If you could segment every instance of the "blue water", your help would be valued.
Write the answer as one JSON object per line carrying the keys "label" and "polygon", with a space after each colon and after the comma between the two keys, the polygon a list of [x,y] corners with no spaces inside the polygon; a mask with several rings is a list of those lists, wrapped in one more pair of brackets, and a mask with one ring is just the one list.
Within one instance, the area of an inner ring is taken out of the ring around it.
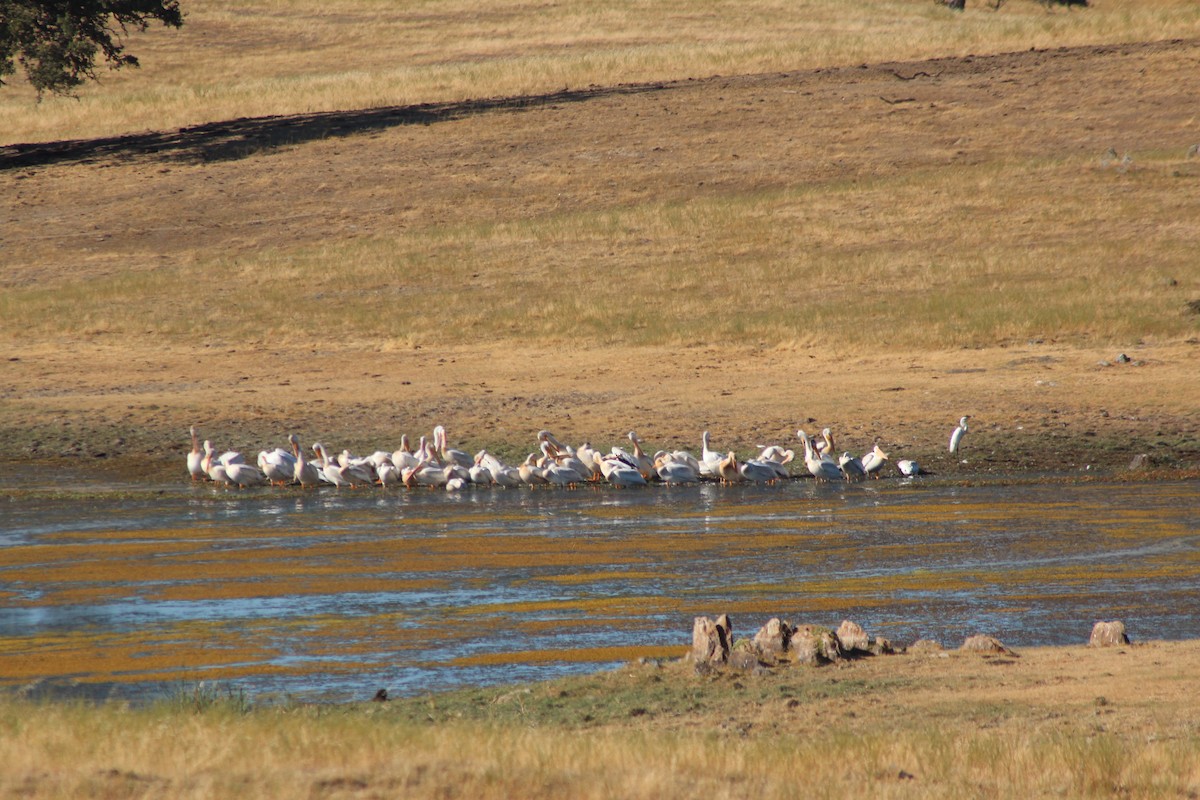
{"label": "blue water", "polygon": [[[1083,643],[1098,619],[1122,619],[1134,639],[1179,639],[1200,636],[1200,483],[1050,483],[997,481],[967,487],[898,479],[854,485],[818,485],[806,479],[768,487],[652,487],[642,490],[477,490],[451,495],[439,491],[217,490],[207,486],[99,487],[86,501],[11,500],[0,519],[0,684],[23,685],[38,677],[47,689],[143,699],[204,679],[257,696],[289,695],[335,700],[369,697],[380,687],[397,696],[473,684],[508,683],[608,668],[612,662],[569,655],[606,647],[688,649],[694,616],[730,613],[737,635],[750,635],[771,617],[835,627],[846,618],[901,645],[929,637],[954,647],[972,633],[991,633],[1012,647]],[[23,654],[95,653],[95,670],[80,673],[46,667],[37,676],[10,677]],[[212,650],[212,663],[168,665],[172,648]],[[104,655],[133,650],[119,674],[105,666]],[[245,645],[245,661],[228,662],[229,642]]]}

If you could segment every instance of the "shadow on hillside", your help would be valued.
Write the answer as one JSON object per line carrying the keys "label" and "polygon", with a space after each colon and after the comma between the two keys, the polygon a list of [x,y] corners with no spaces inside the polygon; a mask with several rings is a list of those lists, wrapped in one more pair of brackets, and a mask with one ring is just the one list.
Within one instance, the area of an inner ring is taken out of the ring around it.
{"label": "shadow on hillside", "polygon": [[546,94],[368,109],[240,119],[199,125],[171,131],[150,132],[111,137],[0,146],[0,171],[59,163],[84,163],[100,160],[134,160],[145,156],[198,163],[241,159],[261,151],[333,137],[341,137],[406,125],[425,125],[492,112],[519,111],[616,95],[644,93],[664,89],[668,84],[655,83],[559,91]]}

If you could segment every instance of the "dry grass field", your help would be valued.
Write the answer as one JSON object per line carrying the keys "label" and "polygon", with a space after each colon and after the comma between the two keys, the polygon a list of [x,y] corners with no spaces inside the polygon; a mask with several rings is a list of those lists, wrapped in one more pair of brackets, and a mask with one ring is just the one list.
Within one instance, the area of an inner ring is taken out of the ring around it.
{"label": "dry grass field", "polygon": [[761,674],[730,672],[698,676],[688,662],[652,663],[538,685],[468,690],[445,695],[334,706],[285,705],[256,707],[218,687],[197,687],[156,706],[50,704],[0,698],[0,796],[32,798],[104,797],[521,798],[828,798],[1095,797],[1188,798],[1200,793],[1200,694],[1197,690],[1198,642],[1152,642],[1118,648],[1092,649],[1081,646],[1020,651],[1014,656],[984,656],[952,652],[884,656],[819,668],[792,666]]}
{"label": "dry grass field", "polygon": [[[0,481],[30,463],[181,482],[189,424],[221,447],[255,451],[292,433],[364,452],[446,424],[455,446],[524,455],[542,427],[571,442],[617,443],[632,427],[654,447],[697,446],[705,428],[739,451],[828,424],[855,451],[878,439],[956,479],[980,472],[1121,470],[1141,452],[1158,468],[1193,477],[1200,468],[1200,159],[1188,154],[1200,140],[1200,5],[1188,0],[1103,0],[1072,10],[1025,0],[953,14],[929,0],[706,3],[411,3],[193,0],[184,30],[132,37],[142,69],[106,75],[77,98],[37,98],[16,83],[0,94]],[[680,666],[633,668],[583,681],[367,707],[254,709],[226,702],[134,709],[0,700],[0,796],[27,797],[793,797],[798,796],[1197,797],[1196,643],[1159,643],[1116,650],[1036,650],[1012,659],[898,657],[782,676],[699,678]],[[974,416],[966,465],[945,455],[945,438],[961,414]]]}

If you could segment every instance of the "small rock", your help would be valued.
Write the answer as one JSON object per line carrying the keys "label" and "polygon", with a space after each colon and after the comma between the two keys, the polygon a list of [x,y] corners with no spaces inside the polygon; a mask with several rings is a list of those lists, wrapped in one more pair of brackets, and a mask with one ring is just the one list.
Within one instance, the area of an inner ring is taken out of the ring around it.
{"label": "small rock", "polygon": [[1132,359],[1126,354],[1122,353],[1115,359],[1117,363],[1125,364],[1126,363],[1130,363]]}
{"label": "small rock", "polygon": [[728,661],[732,639],[731,625],[727,615],[722,615],[716,621],[706,617],[694,617],[692,657],[697,664],[708,663],[724,664]]}
{"label": "small rock", "polygon": [[942,644],[936,640],[924,639],[920,639],[907,648],[908,653],[923,654],[941,653],[945,651]]}
{"label": "small rock", "polygon": [[1127,635],[1124,623],[1120,621],[1102,622],[1096,622],[1092,630],[1088,645],[1092,647],[1101,647],[1127,645],[1130,641]]}
{"label": "small rock", "polygon": [[816,666],[826,663],[840,661],[842,657],[842,651],[836,634],[828,628],[812,625],[801,625],[794,630],[791,639],[791,651],[794,662]]}
{"label": "small rock", "polygon": [[1148,454],[1143,453],[1134,457],[1129,464],[1128,469],[1133,470],[1139,470],[1148,467],[1150,463],[1150,458]]}
{"label": "small rock", "polygon": [[862,627],[852,621],[844,620],[838,629],[836,634],[843,652],[848,653],[855,651],[870,652],[870,638]]}
{"label": "small rock", "polygon": [[987,635],[978,634],[967,638],[959,649],[966,652],[974,652],[984,654],[1001,654],[1015,657],[1017,654],[1004,645],[997,638]]}
{"label": "small rock", "polygon": [[753,639],[753,648],[765,662],[772,663],[788,650],[792,633],[791,628],[787,623],[777,618],[771,618],[755,635]]}

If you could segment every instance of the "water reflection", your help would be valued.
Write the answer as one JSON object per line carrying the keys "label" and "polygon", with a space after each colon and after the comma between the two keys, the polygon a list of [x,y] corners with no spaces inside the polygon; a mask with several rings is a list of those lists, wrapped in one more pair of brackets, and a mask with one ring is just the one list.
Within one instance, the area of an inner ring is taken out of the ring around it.
{"label": "water reflection", "polygon": [[771,616],[835,626],[846,617],[901,643],[932,637],[954,645],[969,633],[988,632],[1015,646],[1083,642],[1096,618],[1121,618],[1139,638],[1194,638],[1200,611],[1200,487],[1196,483],[953,487],[894,482],[854,486],[822,486],[800,481],[779,487],[675,487],[646,490],[415,492],[215,492],[207,487],[166,487],[159,493],[82,503],[22,501],[0,523],[0,677],[15,685],[43,678],[103,684],[124,697],[146,695],[174,682],[219,678],[256,693],[312,694],[336,699],[369,696],[381,685],[398,694],[471,683],[521,680],[587,670],[642,652],[682,653],[695,615],[731,613],[737,634],[749,634]]}

